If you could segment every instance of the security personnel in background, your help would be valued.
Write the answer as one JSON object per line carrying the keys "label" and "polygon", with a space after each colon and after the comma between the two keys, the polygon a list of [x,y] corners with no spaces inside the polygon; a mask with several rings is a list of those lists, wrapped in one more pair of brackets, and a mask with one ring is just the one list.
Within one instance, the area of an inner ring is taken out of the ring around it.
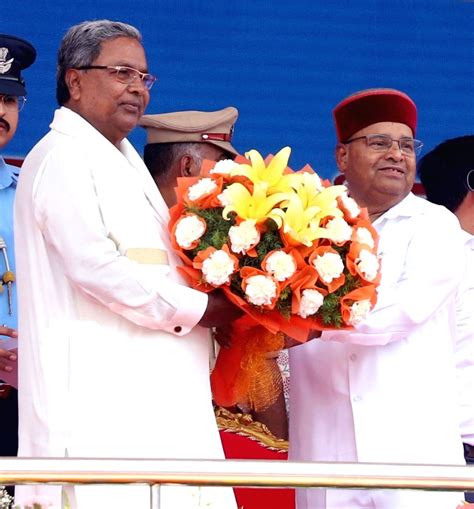
{"label": "security personnel in background", "polygon": [[[419,175],[429,201],[444,206],[456,215],[464,232],[466,259],[466,266],[463,279],[456,295],[456,339],[454,347],[456,366],[456,378],[460,403],[460,432],[464,445],[465,459],[468,464],[474,464],[474,312],[474,150],[474,134],[447,140],[440,144],[420,160],[418,167]],[[474,492],[466,493],[466,501],[474,503]]]}
{"label": "security personnel in background", "polygon": [[144,115],[138,123],[147,130],[147,143],[144,150],[144,161],[157,185],[166,203],[170,208],[176,201],[174,190],[177,177],[195,176],[199,174],[201,164],[204,159],[215,161],[226,159],[233,159],[238,153],[231,143],[235,123],[238,116],[238,110],[233,107],[228,107],[221,110],[209,112],[199,111],[184,111],[151,115]]}
{"label": "security personnel in background", "polygon": [[[16,349],[14,343],[16,337],[17,319],[14,248],[13,243],[13,204],[19,168],[6,164],[1,154],[0,157],[0,321],[0,456],[13,456],[17,455],[18,439],[18,415],[17,392],[9,383],[1,382],[5,379],[14,384],[11,373],[16,371]],[[36,58],[36,51],[30,43],[24,40],[10,35],[0,34],[0,154],[4,151],[4,147],[10,142],[16,131],[19,119],[19,113],[26,101],[25,83],[21,74],[22,70],[32,65]]]}

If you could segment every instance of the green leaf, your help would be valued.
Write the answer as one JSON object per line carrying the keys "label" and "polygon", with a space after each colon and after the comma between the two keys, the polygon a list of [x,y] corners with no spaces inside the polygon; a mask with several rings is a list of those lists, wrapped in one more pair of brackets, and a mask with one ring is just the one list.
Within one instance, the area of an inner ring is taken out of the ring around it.
{"label": "green leaf", "polygon": [[235,223],[235,214],[229,214],[229,219],[227,220],[222,217],[222,208],[198,209],[200,208],[190,207],[187,211],[197,215],[205,220],[207,227],[205,234],[201,237],[199,245],[192,250],[187,252],[192,259],[197,253],[210,247],[220,249],[227,243],[229,230]]}

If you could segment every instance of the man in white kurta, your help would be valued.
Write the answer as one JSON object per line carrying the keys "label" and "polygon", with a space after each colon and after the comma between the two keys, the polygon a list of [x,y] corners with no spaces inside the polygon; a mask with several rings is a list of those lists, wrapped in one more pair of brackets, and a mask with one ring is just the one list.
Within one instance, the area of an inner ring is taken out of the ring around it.
{"label": "man in white kurta", "polygon": [[[339,142],[336,152],[339,167],[346,177],[351,195],[367,210],[380,239],[378,250],[382,265],[382,278],[375,310],[353,331],[323,332],[321,339],[292,349],[290,356],[291,381],[290,432],[290,458],[294,460],[432,464],[464,464],[458,425],[458,411],[455,393],[454,330],[455,294],[462,276],[464,261],[460,228],[456,218],[446,210],[410,193],[415,174],[415,155],[420,143],[413,139],[416,129],[416,107],[410,98],[401,92],[383,89],[360,92],[340,103],[334,112]],[[311,490],[298,490],[297,509],[374,508],[380,509],[455,508],[463,494],[390,490]]]}
{"label": "man in white kurta", "polygon": [[[38,457],[166,458],[224,458],[212,408],[208,369],[208,331],[197,325],[210,310],[208,297],[186,286],[174,270],[178,261],[171,250],[167,233],[168,211],[144,164],[122,133],[134,127],[149,99],[147,66],[142,46],[128,25],[111,26],[111,22],[99,21],[72,27],[61,46],[81,44],[84,37],[93,38],[97,27],[114,35],[100,42],[100,52],[87,69],[67,69],[64,75],[70,96],[55,113],[50,132],[33,148],[25,161],[17,190],[16,217],[20,319],[20,455]],[[65,507],[64,500],[77,509],[149,508],[148,487],[79,487],[62,494],[59,487],[20,487],[17,500],[20,504],[37,495],[48,496],[56,507]],[[236,508],[232,489],[171,487],[161,489],[161,508]],[[119,75],[114,66],[126,66],[141,73],[126,71]]]}

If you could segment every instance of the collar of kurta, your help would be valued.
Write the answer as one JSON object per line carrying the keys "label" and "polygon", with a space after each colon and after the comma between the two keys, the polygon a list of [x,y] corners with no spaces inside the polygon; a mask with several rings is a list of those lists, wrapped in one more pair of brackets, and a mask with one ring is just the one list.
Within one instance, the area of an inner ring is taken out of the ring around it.
{"label": "collar of kurta", "polygon": [[63,106],[56,110],[50,128],[56,131],[67,135],[80,137],[90,146],[91,150],[95,155],[96,160],[98,164],[114,164],[114,160],[119,164],[126,161],[136,172],[137,176],[142,183],[144,192],[154,208],[166,226],[169,220],[169,213],[168,208],[148,170],[140,156],[131,144],[127,139],[123,139],[118,148],[116,147],[108,140],[84,118],[67,107]]}
{"label": "collar of kurta", "polygon": [[5,189],[11,186],[15,187],[17,182],[19,173],[19,169],[13,166],[6,164],[3,158],[0,155],[0,189]]}
{"label": "collar of kurta", "polygon": [[403,200],[396,205],[391,208],[378,218],[374,221],[374,225],[382,222],[385,220],[392,219],[400,217],[410,217],[425,212],[425,208],[423,206],[423,199],[416,196],[410,192]]}
{"label": "collar of kurta", "polygon": [[128,152],[131,147],[127,139],[122,140],[118,148],[116,147],[106,138],[91,124],[81,115],[66,107],[64,105],[55,111],[53,120],[50,125],[51,129],[66,135],[75,135],[87,140],[93,145],[95,149],[99,148],[105,151],[108,158],[112,154],[118,157],[124,157],[129,160]]}

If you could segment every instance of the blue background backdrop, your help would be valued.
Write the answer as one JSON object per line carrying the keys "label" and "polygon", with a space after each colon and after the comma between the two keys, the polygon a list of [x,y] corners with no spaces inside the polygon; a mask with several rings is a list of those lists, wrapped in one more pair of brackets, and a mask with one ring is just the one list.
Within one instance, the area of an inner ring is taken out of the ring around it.
{"label": "blue background backdrop", "polygon": [[[289,163],[296,169],[308,162],[324,176],[334,176],[333,148],[335,141],[331,110],[343,97],[359,89],[383,86],[399,88],[412,96],[419,108],[419,136],[428,150],[445,138],[474,132],[474,3],[443,0],[341,0],[337,1],[299,0],[248,0],[217,2],[190,0],[131,0],[124,2],[109,0],[83,0],[79,2],[59,0],[0,0],[0,31],[29,39],[37,47],[38,59],[34,66],[25,72],[29,94],[16,137],[4,150],[3,156],[23,156],[47,130],[55,107],[55,58],[60,39],[69,26],[87,19],[110,18],[132,23],[142,31],[151,71],[159,76],[147,113],[189,109],[213,110],[234,104],[241,111],[233,142],[241,152],[254,147],[265,154],[289,144],[294,150]],[[130,137],[141,153],[144,133],[137,129]]]}

